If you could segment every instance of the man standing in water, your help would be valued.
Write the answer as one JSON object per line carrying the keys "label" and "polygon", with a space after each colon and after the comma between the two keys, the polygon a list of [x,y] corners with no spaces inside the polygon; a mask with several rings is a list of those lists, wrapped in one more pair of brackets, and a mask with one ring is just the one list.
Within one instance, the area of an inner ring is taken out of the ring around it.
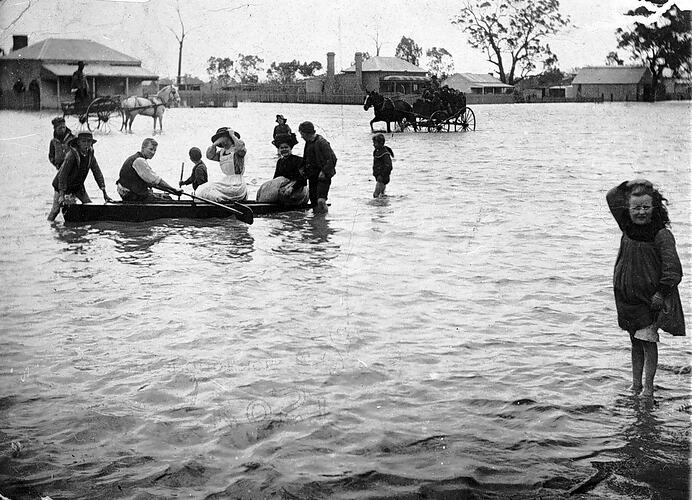
{"label": "man standing in water", "polygon": [[93,145],[97,141],[93,139],[91,132],[80,132],[77,137],[71,140],[69,144],[70,148],[53,181],[54,195],[53,205],[48,216],[48,221],[54,221],[64,203],[73,203],[73,198],[77,198],[83,203],[91,203],[91,199],[87,193],[84,184],[90,170],[93,174],[94,178],[101,191],[106,202],[112,201],[106,191],[104,178],[94,154]]}
{"label": "man standing in water", "polygon": [[337,159],[328,141],[321,136],[315,133],[314,125],[308,121],[300,123],[298,130],[305,143],[304,154],[303,153],[305,176],[309,182],[309,197],[314,213],[324,213],[328,212],[327,203],[328,194],[331,183],[331,178],[336,174],[335,167]]}

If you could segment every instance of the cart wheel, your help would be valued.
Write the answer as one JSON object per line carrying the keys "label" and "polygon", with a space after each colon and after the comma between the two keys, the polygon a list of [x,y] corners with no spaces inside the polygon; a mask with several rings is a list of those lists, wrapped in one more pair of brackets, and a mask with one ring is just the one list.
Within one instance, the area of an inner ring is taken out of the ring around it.
{"label": "cart wheel", "polygon": [[428,122],[428,132],[439,132],[443,130],[445,126],[445,121],[447,117],[446,113],[443,111],[435,111],[431,116]]}
{"label": "cart wheel", "polygon": [[467,107],[456,119],[454,124],[455,126],[455,131],[475,131],[476,122],[474,113],[471,108]]}
{"label": "cart wheel", "polygon": [[109,98],[96,98],[89,106],[87,113],[87,121],[89,130],[93,132],[98,131],[105,134],[110,133],[114,130],[119,130],[122,125],[122,114],[120,108],[119,103],[115,102]]}

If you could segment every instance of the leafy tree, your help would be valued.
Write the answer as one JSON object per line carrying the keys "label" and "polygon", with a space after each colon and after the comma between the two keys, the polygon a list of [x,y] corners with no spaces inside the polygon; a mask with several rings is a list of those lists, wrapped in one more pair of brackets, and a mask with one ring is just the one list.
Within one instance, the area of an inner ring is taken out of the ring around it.
{"label": "leafy tree", "polygon": [[443,79],[454,71],[454,65],[452,56],[446,49],[442,48],[433,47],[425,52],[428,59],[428,67],[430,75],[434,75],[440,79]]}
{"label": "leafy tree", "polygon": [[306,62],[298,66],[298,72],[304,77],[310,77],[314,76],[315,71],[318,71],[322,69],[322,64],[317,61],[313,61],[309,63]]}
{"label": "leafy tree", "polygon": [[525,77],[535,68],[535,61],[542,56],[550,57],[550,47],[543,41],[548,37],[557,33],[569,23],[569,18],[561,15],[559,11],[559,0],[467,0],[459,15],[452,18],[452,23],[458,25],[468,34],[471,47],[484,51],[488,61],[496,67],[496,71],[501,81],[511,85]]}
{"label": "leafy tree", "polygon": [[220,83],[222,85],[228,85],[231,81],[231,77],[230,72],[233,67],[234,63],[229,57],[221,58],[212,56],[208,60],[207,72],[210,76],[211,81]]}
{"label": "leafy tree", "polygon": [[265,61],[256,55],[244,55],[240,52],[235,62],[235,76],[236,80],[243,84],[252,83],[257,83],[259,78],[258,76],[259,66]]}
{"label": "leafy tree", "polygon": [[647,18],[655,14],[660,14],[656,21],[648,22],[635,21],[630,29],[618,28],[616,32],[619,48],[631,51],[630,59],[641,63],[650,69],[653,76],[652,85],[653,95],[655,96],[662,78],[664,70],[668,69],[676,78],[692,70],[691,49],[692,36],[690,32],[690,10],[682,11],[674,4],[664,12],[651,11],[644,6],[628,11],[625,15],[632,16],[639,16]]}
{"label": "leafy tree", "polygon": [[402,36],[401,40],[396,48],[395,55],[397,57],[405,60],[417,66],[422,55],[422,51],[421,47],[417,45],[413,39],[405,36]]}
{"label": "leafy tree", "polygon": [[267,71],[267,77],[269,81],[284,84],[295,82],[297,72],[300,64],[297,60],[292,60],[294,61],[280,63],[272,62],[270,67]]}

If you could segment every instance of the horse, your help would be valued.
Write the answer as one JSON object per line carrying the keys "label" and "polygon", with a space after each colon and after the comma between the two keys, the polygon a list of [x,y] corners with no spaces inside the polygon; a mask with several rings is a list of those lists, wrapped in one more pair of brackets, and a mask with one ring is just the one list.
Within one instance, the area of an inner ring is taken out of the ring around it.
{"label": "horse", "polygon": [[170,107],[172,103],[179,104],[180,100],[180,96],[176,87],[172,85],[164,86],[155,96],[149,98],[134,96],[129,97],[120,103],[123,117],[123,122],[120,130],[125,132],[132,133],[131,127],[136,115],[140,114],[153,117],[154,122],[154,134],[156,134],[156,123],[158,118],[160,130],[162,133],[162,117],[166,107]]}
{"label": "horse", "polygon": [[405,101],[401,100],[393,100],[380,94],[374,90],[367,93],[363,106],[366,111],[372,106],[375,112],[375,117],[370,121],[371,131],[374,132],[373,123],[379,121],[385,122],[387,127],[387,133],[391,133],[390,122],[397,122],[402,132],[407,124],[412,124],[415,130],[417,130],[415,119],[412,106]]}

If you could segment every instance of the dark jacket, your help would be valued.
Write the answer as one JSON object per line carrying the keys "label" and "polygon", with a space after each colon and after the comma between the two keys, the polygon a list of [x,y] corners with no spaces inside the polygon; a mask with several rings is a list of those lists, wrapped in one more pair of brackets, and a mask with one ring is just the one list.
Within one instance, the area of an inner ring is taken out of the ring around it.
{"label": "dark jacket", "polygon": [[392,170],[392,162],[391,158],[393,154],[392,150],[387,145],[374,149],[373,154],[373,175],[376,179],[379,177],[383,177],[388,179]]}
{"label": "dark jacket", "polygon": [[90,169],[97,184],[101,190],[105,189],[104,177],[94,156],[93,150],[90,150],[84,158],[75,148],[70,148],[61,166],[52,183],[54,190],[70,194],[78,192],[84,189],[84,183],[88,174]]}
{"label": "dark jacket", "polygon": [[291,130],[289,126],[288,125],[284,123],[285,124],[279,124],[274,127],[273,136],[274,140],[278,135],[289,135],[291,134]]}
{"label": "dark jacket", "polygon": [[[628,209],[627,191],[624,183],[608,191],[606,198],[612,214],[622,231],[620,247],[616,261],[613,276],[613,285],[619,326],[623,329],[632,332],[656,323],[659,328],[674,335],[685,335],[684,319],[678,287],[683,274],[673,235],[668,228],[661,224],[649,224],[638,227],[631,221]],[[651,298],[657,292],[664,296],[665,309],[660,313],[651,309]]]}
{"label": "dark jacket", "polygon": [[193,189],[197,189],[201,185],[208,182],[208,177],[206,165],[200,160],[193,168],[192,172],[189,178],[181,183],[184,185],[188,185],[192,184]]}
{"label": "dark jacket", "polygon": [[321,136],[316,134],[313,140],[306,142],[304,152],[305,174],[307,178],[314,178],[318,176],[321,171],[328,178],[333,177],[336,173],[335,167],[337,159],[328,141]]}
{"label": "dark jacket", "polygon": [[69,142],[71,140],[75,137],[69,128],[66,128],[65,134],[62,139],[57,137],[54,130],[54,135],[50,142],[49,149],[49,161],[54,165],[56,169],[59,169],[63,162],[69,149],[70,149]]}
{"label": "dark jacket", "polygon": [[289,156],[279,158],[277,162],[275,171],[274,178],[281,176],[293,181],[296,181],[295,187],[302,187],[306,185],[307,181],[300,171],[303,164],[303,158],[292,154],[287,155]]}

